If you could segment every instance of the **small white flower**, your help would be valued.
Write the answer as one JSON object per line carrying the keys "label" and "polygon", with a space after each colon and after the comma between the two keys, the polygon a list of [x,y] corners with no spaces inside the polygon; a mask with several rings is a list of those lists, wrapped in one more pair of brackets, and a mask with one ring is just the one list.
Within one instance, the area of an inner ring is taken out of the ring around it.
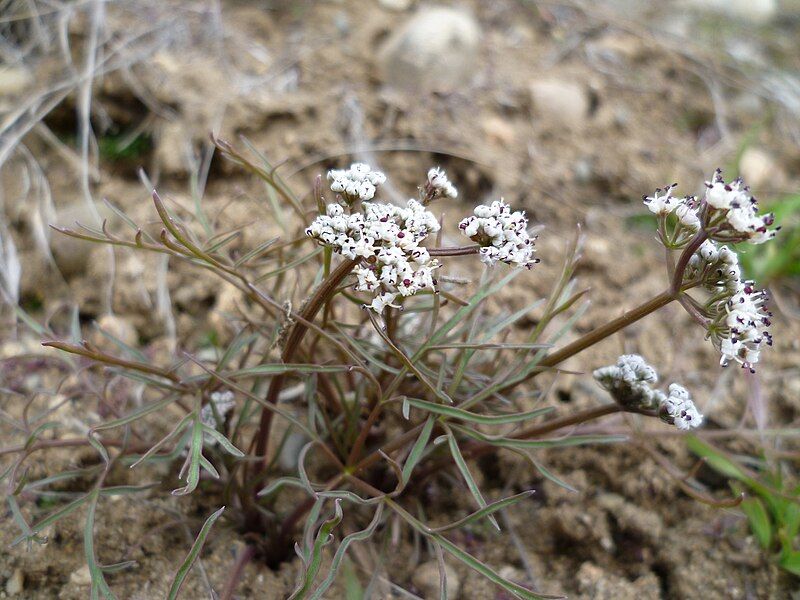
{"label": "small white flower", "polygon": [[685,198],[684,201],[679,204],[675,210],[676,217],[683,226],[692,231],[698,231],[701,226],[701,221],[697,214],[697,209],[694,205],[694,198]]}
{"label": "small white flower", "polygon": [[375,195],[377,187],[386,181],[385,175],[379,171],[373,171],[370,166],[364,163],[354,163],[347,169],[328,171],[327,178],[331,181],[330,186],[332,191],[342,194],[348,202],[371,200]]}
{"label": "small white flower", "polygon": [[717,169],[712,178],[706,185],[705,202],[711,207],[724,215],[725,223],[730,227],[721,229],[721,234],[731,236],[739,241],[748,241],[754,244],[760,244],[770,240],[775,237],[777,229],[768,229],[774,224],[774,216],[770,213],[762,215],[758,214],[758,204],[741,178],[736,179],[728,183],[724,181],[721,170]]}
{"label": "small white flower", "polygon": [[535,252],[534,239],[527,232],[528,221],[523,211],[511,211],[510,206],[500,199],[489,205],[480,205],[475,207],[473,216],[467,217],[460,222],[459,227],[463,234],[480,245],[480,257],[483,262],[491,266],[498,261],[529,268],[539,261],[533,257]]}
{"label": "small white flower", "polygon": [[429,201],[437,198],[444,197],[453,199],[457,198],[458,194],[457,190],[454,185],[450,182],[445,172],[439,167],[429,169],[427,176],[427,180],[425,188],[425,194]]}
{"label": "small white flower", "polygon": [[398,294],[387,292],[382,292],[375,297],[370,304],[365,306],[380,314],[389,306],[391,307],[400,308],[400,306],[393,303]]}
{"label": "small white flower", "polygon": [[675,183],[663,189],[657,188],[653,196],[643,196],[644,203],[653,214],[660,215],[666,215],[671,213],[680,203],[681,199],[672,196],[672,192],[678,183]]}

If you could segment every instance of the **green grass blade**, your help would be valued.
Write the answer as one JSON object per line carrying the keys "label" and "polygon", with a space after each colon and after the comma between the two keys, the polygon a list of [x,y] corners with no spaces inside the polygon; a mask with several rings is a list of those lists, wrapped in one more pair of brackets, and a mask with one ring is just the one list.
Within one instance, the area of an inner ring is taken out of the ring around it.
{"label": "green grass blade", "polygon": [[189,553],[182,563],[173,579],[168,595],[168,600],[177,600],[179,591],[192,567],[199,556],[212,527],[216,521],[221,515],[225,509],[225,505],[211,515],[205,522],[190,549]]}
{"label": "green grass blade", "polygon": [[321,600],[324,594],[333,583],[337,575],[348,548],[354,542],[366,539],[372,536],[380,522],[384,505],[382,503],[378,505],[373,518],[369,525],[365,529],[353,533],[345,537],[340,544],[335,553],[327,575],[314,592],[309,596],[310,600]]}
{"label": "green grass blade", "polygon": [[[454,435],[448,428],[446,436],[451,454],[471,493],[481,509],[487,509],[487,504],[481,493],[477,484],[472,476],[460,450]],[[490,510],[485,515],[495,528],[499,531],[500,527]]]}
{"label": "green grass blade", "polygon": [[435,533],[440,533],[462,527],[505,508],[513,505],[525,499],[530,497],[535,493],[532,489],[494,502],[489,504],[485,507],[459,520],[447,525],[432,529],[430,530]]}
{"label": "green grass blade", "polygon": [[408,482],[415,466],[418,464],[427,445],[434,425],[435,420],[433,416],[429,416],[424,425],[420,435],[415,442],[404,464],[402,471],[402,485],[405,486]]}
{"label": "green grass blade", "polygon": [[341,506],[341,502],[338,498],[335,502],[334,516],[322,523],[314,541],[309,562],[302,582],[289,598],[291,600],[302,598],[306,598],[309,591],[318,573],[322,563],[322,554],[324,547],[330,543],[333,539],[332,532],[336,526],[340,523],[343,517]]}
{"label": "green grass blade", "polygon": [[455,407],[438,404],[418,399],[410,398],[405,398],[404,401],[414,407],[429,412],[468,422],[490,425],[494,425],[514,423],[525,421],[541,416],[554,410],[553,407],[546,407],[526,412],[501,415],[484,415],[471,412]]}

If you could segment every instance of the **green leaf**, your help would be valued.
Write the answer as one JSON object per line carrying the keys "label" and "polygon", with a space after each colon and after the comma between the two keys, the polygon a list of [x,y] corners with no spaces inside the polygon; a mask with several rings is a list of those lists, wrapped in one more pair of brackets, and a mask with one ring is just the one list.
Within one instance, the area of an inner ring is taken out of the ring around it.
{"label": "green leaf", "polygon": [[419,461],[428,443],[433,427],[435,420],[433,416],[429,416],[424,425],[420,435],[415,442],[406,460],[402,470],[402,486],[406,485],[416,465]]}
{"label": "green leaf", "polygon": [[97,487],[89,494],[87,508],[87,513],[84,528],[84,551],[91,578],[91,598],[94,599],[100,594],[107,600],[116,600],[116,596],[112,593],[105,580],[103,571],[97,563],[94,547],[94,527],[96,508],[100,492]]}
{"label": "green leaf", "polygon": [[180,589],[193,565],[200,553],[213,525],[225,509],[225,505],[211,515],[205,522],[191,547],[187,556],[179,568],[172,582],[168,595],[168,600],[175,600],[178,596]]}
{"label": "green leaf", "polygon": [[204,432],[215,439],[220,445],[224,449],[233,456],[240,458],[245,456],[244,452],[235,447],[236,446],[221,433],[215,429],[207,425],[203,425]]}
{"label": "green leaf", "polygon": [[779,565],[785,570],[797,576],[800,576],[800,551],[790,551],[780,558]]}
{"label": "green leaf", "polygon": [[11,543],[12,547],[27,539],[33,539],[34,536],[56,522],[70,514],[82,506],[89,498],[89,494],[78,498],[59,510],[53,512],[33,526],[29,528],[27,532],[17,537]]}
{"label": "green leaf", "polygon": [[[451,454],[469,489],[481,509],[487,509],[487,504],[471,474],[456,441],[455,436],[448,428],[446,435]],[[495,518],[491,514],[491,510],[485,514],[495,528],[499,531],[500,527]]]}
{"label": "green leaf", "polygon": [[333,539],[332,532],[336,526],[340,523],[343,517],[341,506],[341,500],[334,500],[335,507],[333,516],[322,524],[315,538],[312,549],[310,558],[302,581],[298,587],[288,599],[292,600],[306,597],[318,573],[322,563],[322,552],[325,546],[329,544]]}
{"label": "green leaf", "polygon": [[737,480],[746,482],[750,479],[745,474],[740,467],[726,456],[722,452],[693,435],[689,435],[686,439],[687,447],[698,456],[706,460],[707,464],[720,473]]}
{"label": "green leaf", "polygon": [[461,519],[450,524],[431,529],[431,532],[440,533],[465,526],[481,518],[513,505],[525,499],[530,497],[535,493],[532,489],[494,502],[489,504],[485,507]]}
{"label": "green leaf", "polygon": [[294,364],[274,363],[254,366],[234,371],[223,373],[222,376],[234,379],[243,377],[292,373],[296,374],[301,373],[334,373],[352,370],[351,365],[324,365],[302,364]]}
{"label": "green leaf", "polygon": [[[185,475],[187,484],[183,487],[172,491],[172,495],[179,496],[186,495],[194,491],[199,483],[201,462],[205,460],[202,455],[203,445],[203,425],[198,413],[192,413],[193,420],[192,431],[188,454],[184,466],[181,471],[181,476]],[[219,479],[219,475],[206,460],[203,466]]]}
{"label": "green leaf", "polygon": [[310,597],[310,600],[321,600],[324,594],[333,583],[349,546],[354,542],[366,539],[372,536],[380,522],[384,505],[379,503],[371,522],[364,530],[358,531],[346,536],[340,544],[335,553],[327,575]]}
{"label": "green leaf", "polygon": [[434,403],[413,398],[405,398],[402,400],[414,407],[433,413],[464,421],[489,425],[494,425],[514,423],[529,420],[546,414],[552,411],[553,407],[546,407],[522,413],[505,414],[497,415],[484,415],[471,412],[458,408]]}
{"label": "green leaf", "polygon": [[771,548],[772,536],[772,527],[769,516],[761,500],[757,497],[752,497],[744,500],[740,505],[740,507],[747,517],[751,528],[762,548],[767,549]]}
{"label": "green leaf", "polygon": [[629,437],[622,435],[573,435],[556,439],[534,440],[489,436],[468,428],[453,425],[453,428],[474,439],[485,442],[497,447],[526,449],[527,448],[542,448],[565,447],[589,444],[598,444],[615,443],[627,441]]}
{"label": "green leaf", "polygon": [[796,501],[788,502],[782,518],[786,535],[789,540],[794,540],[797,536],[800,529],[800,504]]}
{"label": "green leaf", "polygon": [[133,422],[151,413],[161,410],[176,400],[175,396],[170,396],[162,400],[143,406],[118,419],[112,420],[96,426],[91,429],[90,433],[119,427]]}

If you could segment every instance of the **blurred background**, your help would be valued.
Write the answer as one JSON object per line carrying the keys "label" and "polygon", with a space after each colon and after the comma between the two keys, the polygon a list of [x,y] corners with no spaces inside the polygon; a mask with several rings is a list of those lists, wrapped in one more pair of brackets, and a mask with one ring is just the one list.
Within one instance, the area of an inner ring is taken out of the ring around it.
{"label": "blurred background", "polygon": [[[148,192],[154,186],[189,212],[200,203],[211,225],[244,226],[239,244],[251,248],[274,234],[275,225],[259,217],[268,192],[253,176],[215,154],[211,134],[262,155],[302,196],[318,173],[353,160],[366,161],[390,174],[389,194],[396,199],[411,196],[430,165],[442,165],[459,188],[458,202],[442,209],[451,226],[474,204],[502,196],[544,227],[540,237],[541,278],[527,278],[508,293],[507,306],[520,308],[531,294],[547,292],[566,244],[579,222],[588,236],[580,279],[592,288],[592,308],[579,324],[579,331],[600,323],[663,286],[662,257],[653,238],[654,222],[640,201],[656,187],[678,181],[680,194],[697,193],[716,167],[744,177],[761,203],[775,211],[784,230],[772,245],[747,251],[745,269],[773,292],[777,309],[776,343],[757,378],[737,378],[715,369],[714,351],[678,309],[598,351],[596,362],[613,360],[620,350],[636,350],[696,387],[711,428],[792,426],[800,411],[798,299],[800,291],[800,4],[797,0],[564,1],[520,0],[433,2],[413,0],[246,1],[104,0],[0,0],[0,358],[42,352],[34,321],[96,339],[100,328],[151,356],[221,343],[232,336],[233,291],[184,268],[173,269],[165,258],[117,251],[65,238],[48,227],[82,224],[127,232],[125,220],[110,206],[120,207],[140,226],[156,223]],[[607,598],[690,597],[704,585],[709,597],[754,598],[790,586],[764,564],[752,540],[730,542],[726,532],[740,521],[676,496],[660,471],[626,479],[627,469],[640,469],[640,457],[624,449],[599,468],[595,451],[581,449],[559,471],[593,492],[576,502],[557,492],[542,501],[543,537],[528,568],[537,574],[539,587]],[[596,397],[590,382],[567,377],[557,385],[558,401],[580,403]],[[727,489],[727,482],[708,478],[710,489]]]}

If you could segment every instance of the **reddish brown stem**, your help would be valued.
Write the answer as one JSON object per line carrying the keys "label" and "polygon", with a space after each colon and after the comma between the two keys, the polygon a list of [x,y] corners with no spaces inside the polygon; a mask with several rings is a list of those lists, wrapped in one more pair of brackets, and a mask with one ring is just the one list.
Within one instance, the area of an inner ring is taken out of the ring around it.
{"label": "reddish brown stem", "polygon": [[220,600],[231,600],[238,584],[240,582],[242,573],[246,565],[252,560],[255,555],[255,548],[248,544],[239,552],[223,590],[220,596]]}
{"label": "reddish brown stem", "polygon": [[[312,321],[325,303],[330,298],[341,283],[352,271],[358,262],[357,260],[349,260],[340,264],[320,286],[300,312],[301,320],[296,321],[290,332],[282,353],[281,358],[284,363],[291,363],[308,329],[306,322]],[[259,459],[256,475],[268,464],[267,450],[273,413],[265,407],[262,411],[258,430],[255,435],[255,454]],[[286,374],[278,374],[271,380],[266,397],[266,402],[273,405],[277,404],[278,399],[286,378]]]}

